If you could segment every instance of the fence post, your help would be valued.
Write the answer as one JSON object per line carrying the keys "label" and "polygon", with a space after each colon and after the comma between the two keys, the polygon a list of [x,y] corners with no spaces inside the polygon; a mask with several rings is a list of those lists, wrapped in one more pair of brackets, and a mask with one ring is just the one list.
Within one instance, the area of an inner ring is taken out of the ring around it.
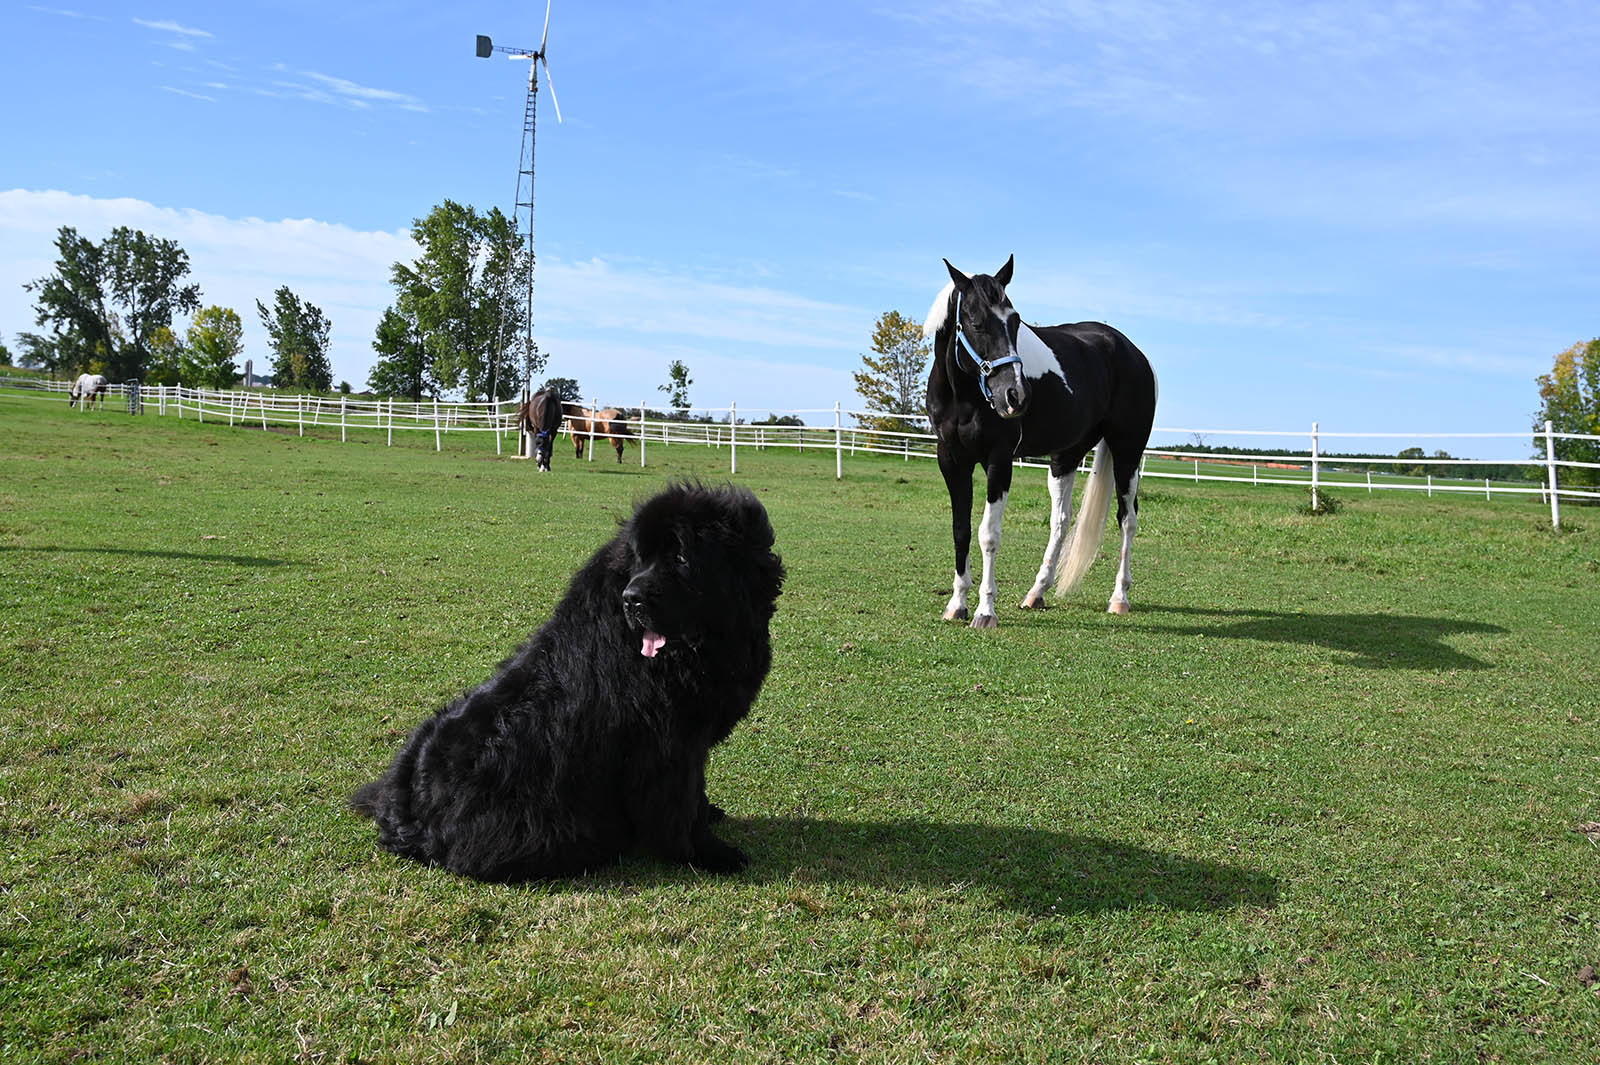
{"label": "fence post", "polygon": [[1546,457],[1550,498],[1552,527],[1558,529],[1560,523],[1559,514],[1557,470],[1554,454],[1554,446],[1553,423],[1550,419],[1545,421]]}
{"label": "fence post", "polygon": [[729,423],[730,431],[730,451],[731,473],[737,474],[737,451],[736,428],[737,423],[736,402],[731,402]]}
{"label": "fence post", "polygon": [[341,393],[340,402],[341,442],[346,442],[346,413],[347,409],[346,396]]}
{"label": "fence post", "polygon": [[1372,471],[1369,469],[1366,473],[1367,486],[1369,491],[1369,496],[1373,493],[1372,476]]}
{"label": "fence post", "polygon": [[393,431],[394,401],[392,395],[388,401],[388,423],[387,446],[392,446]]}
{"label": "fence post", "polygon": [[436,452],[442,451],[442,446],[438,404],[438,400],[436,396],[433,401],[433,411],[435,424],[436,438]]}
{"label": "fence post", "polygon": [[593,462],[594,443],[597,413],[599,409],[595,399],[591,397],[589,410],[588,431],[587,461]]}
{"label": "fence post", "polygon": [[1319,422],[1313,422],[1311,437],[1311,508],[1314,513],[1319,507],[1318,489],[1319,485]]}
{"label": "fence post", "polygon": [[836,480],[842,479],[842,424],[840,403],[836,401],[835,408],[835,426]]}
{"label": "fence post", "polygon": [[496,456],[502,455],[502,443],[503,429],[500,417],[499,401],[493,400],[491,396],[490,417],[496,444]]}
{"label": "fence post", "polygon": [[202,424],[204,420],[204,406],[205,398],[203,389],[196,389],[198,419]]}
{"label": "fence post", "polygon": [[1433,484],[1433,477],[1431,473],[1426,474],[1427,482],[1427,496],[1431,499]]}
{"label": "fence post", "polygon": [[265,392],[261,392],[259,396],[261,408],[262,422],[263,431],[267,430],[267,409],[265,399]]}
{"label": "fence post", "polygon": [[304,394],[301,393],[297,395],[297,406],[298,416],[299,436],[303,437],[304,433]]}
{"label": "fence post", "polygon": [[646,451],[647,429],[646,409],[642,401],[639,410],[640,408],[640,429],[639,433],[640,463],[641,468],[644,468],[646,464]]}

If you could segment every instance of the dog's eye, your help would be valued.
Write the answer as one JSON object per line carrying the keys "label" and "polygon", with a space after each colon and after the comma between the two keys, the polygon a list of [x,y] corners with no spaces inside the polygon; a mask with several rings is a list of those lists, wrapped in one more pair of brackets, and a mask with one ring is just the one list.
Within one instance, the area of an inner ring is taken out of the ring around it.
{"label": "dog's eye", "polygon": [[680,549],[676,556],[676,560],[679,565],[685,567],[689,565],[688,560],[684,551]]}

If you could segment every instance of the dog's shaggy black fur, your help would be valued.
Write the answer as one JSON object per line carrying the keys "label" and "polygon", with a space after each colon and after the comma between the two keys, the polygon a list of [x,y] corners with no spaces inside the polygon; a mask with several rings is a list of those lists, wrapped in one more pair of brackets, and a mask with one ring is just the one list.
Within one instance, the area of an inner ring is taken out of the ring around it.
{"label": "dog's shaggy black fur", "polygon": [[618,534],[580,570],[552,617],[485,683],[455,700],[415,729],[385,775],[356,793],[351,805],[376,820],[384,848],[482,881],[513,881],[578,874],[635,853],[715,872],[736,872],[748,862],[742,851],[714,836],[709,825],[721,812],[706,800],[704,776],[708,754],[748,712],[770,667],[769,623],[784,574],[765,509],[747,490],[678,483],[640,504]]}

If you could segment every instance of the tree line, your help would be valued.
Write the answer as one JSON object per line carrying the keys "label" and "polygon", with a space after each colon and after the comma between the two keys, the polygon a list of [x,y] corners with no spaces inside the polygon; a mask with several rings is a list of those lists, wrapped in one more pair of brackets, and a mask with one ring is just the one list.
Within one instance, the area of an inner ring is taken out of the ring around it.
{"label": "tree line", "polygon": [[[62,226],[56,236],[57,259],[52,273],[23,285],[34,296],[37,331],[18,334],[18,363],[61,376],[97,371],[115,380],[139,379],[146,382],[230,388],[241,378],[238,362],[243,352],[242,323],[235,309],[212,305],[202,307],[200,284],[188,280],[189,256],[176,242],[120,226],[98,243],[82,236],[71,226]],[[322,311],[283,286],[276,291],[271,309],[257,301],[257,311],[270,337],[272,377],[282,386],[330,390],[332,373],[327,354],[329,325]],[[175,316],[193,315],[182,336],[172,328]]]}
{"label": "tree line", "polygon": [[[460,390],[468,401],[510,399],[542,371],[549,357],[527,338],[531,306],[525,282],[531,263],[513,220],[494,207],[487,212],[447,199],[411,224],[419,256],[392,264],[390,278],[396,295],[376,326],[368,387],[377,394],[420,400]],[[59,376],[98,371],[114,379],[231,388],[240,378],[243,324],[233,308],[201,305],[200,286],[189,280],[189,255],[175,242],[122,226],[97,244],[65,225],[57,231],[55,271],[23,286],[34,295],[37,332],[18,333],[16,361]],[[884,431],[915,431],[925,410],[925,381],[931,350],[918,322],[892,309],[877,318],[854,382],[868,412],[862,423]],[[333,383],[328,343],[332,324],[320,308],[280,285],[270,306],[256,300],[256,312],[269,338],[271,382],[279,387],[330,391]],[[1540,434],[1547,419],[1561,433],[1600,435],[1600,337],[1557,353],[1550,373],[1537,377],[1540,404],[1532,429]],[[1403,473],[1519,479],[1531,476],[1526,467],[1488,463],[1459,467],[1426,462],[1452,457],[1442,451],[1428,457],[1417,447],[1396,455],[1417,461]],[[689,407],[690,369],[674,358],[660,390],[672,408]],[[1600,465],[1600,441],[1564,440],[1555,442],[1557,459]],[[1575,467],[1562,471],[1566,484],[1600,484],[1600,470]],[[1364,461],[1388,455],[1324,455],[1353,469],[1380,468]],[[556,377],[565,399],[582,401],[575,379]],[[192,315],[182,336],[172,328],[175,316]],[[11,365],[13,354],[0,343],[0,365]],[[1544,455],[1544,438],[1534,436],[1535,457]],[[1207,451],[1201,443],[1182,450]]]}

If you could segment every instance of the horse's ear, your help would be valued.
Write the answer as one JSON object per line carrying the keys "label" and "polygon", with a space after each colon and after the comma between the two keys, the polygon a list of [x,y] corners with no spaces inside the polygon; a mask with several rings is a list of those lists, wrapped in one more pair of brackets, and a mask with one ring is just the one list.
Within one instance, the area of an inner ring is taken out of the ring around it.
{"label": "horse's ear", "polygon": [[996,280],[1002,288],[1009,286],[1012,279],[1014,262],[1014,254],[1008,257],[1008,259],[1004,266],[998,270],[994,276]]}
{"label": "horse's ear", "polygon": [[967,291],[970,287],[970,278],[949,263],[948,259],[942,260],[946,266],[952,280],[959,290]]}

